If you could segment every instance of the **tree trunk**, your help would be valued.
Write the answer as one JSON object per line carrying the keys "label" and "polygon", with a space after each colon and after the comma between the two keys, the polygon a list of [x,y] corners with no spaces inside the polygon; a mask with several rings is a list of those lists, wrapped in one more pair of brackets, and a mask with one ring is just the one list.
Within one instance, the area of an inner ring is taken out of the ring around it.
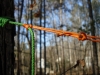
{"label": "tree trunk", "polygon": [[[0,75],[14,75],[14,40],[15,30],[15,26],[14,25],[6,24],[4,27],[0,27],[0,72],[1,70]],[[14,1],[12,0],[0,0],[0,17],[2,17],[2,16],[14,18]]]}
{"label": "tree trunk", "polygon": [[[92,61],[93,65],[93,75],[98,75],[99,73],[98,60],[97,47],[97,46],[96,42],[94,42],[92,43],[93,47],[93,55],[94,59],[93,57],[93,63]],[[94,37],[95,35],[95,22],[94,22],[92,9],[91,0],[88,0],[88,5],[89,11],[89,15],[91,22],[91,33]]]}

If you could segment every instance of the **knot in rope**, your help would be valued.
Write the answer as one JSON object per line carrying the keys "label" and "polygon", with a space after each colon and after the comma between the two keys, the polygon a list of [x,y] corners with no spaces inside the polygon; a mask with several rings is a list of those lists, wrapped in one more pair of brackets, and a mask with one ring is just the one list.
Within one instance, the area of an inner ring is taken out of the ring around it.
{"label": "knot in rope", "polygon": [[32,25],[31,24],[27,25],[29,24],[23,24],[23,27],[27,28],[25,29],[32,28]]}
{"label": "knot in rope", "polygon": [[87,39],[87,35],[83,32],[80,32],[79,37],[78,39],[82,41],[86,40]]}
{"label": "knot in rope", "polygon": [[23,24],[23,27],[27,29],[29,28],[29,25],[25,24]]}
{"label": "knot in rope", "polygon": [[1,17],[0,18],[0,26],[3,27],[8,21],[9,23],[9,19]]}

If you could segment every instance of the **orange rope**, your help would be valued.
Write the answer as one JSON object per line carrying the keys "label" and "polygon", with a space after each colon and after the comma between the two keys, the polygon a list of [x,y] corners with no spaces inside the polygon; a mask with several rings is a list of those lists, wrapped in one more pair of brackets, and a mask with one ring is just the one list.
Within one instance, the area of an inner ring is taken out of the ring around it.
{"label": "orange rope", "polygon": [[33,26],[30,24],[23,24],[23,27],[27,28],[25,29],[32,28],[39,30],[42,30],[54,33],[58,36],[69,36],[74,37],[82,41],[86,40],[90,40],[94,42],[100,42],[100,37],[87,35],[83,32],[78,33],[65,31],[63,30],[59,30],[50,28],[46,28],[38,26]]}

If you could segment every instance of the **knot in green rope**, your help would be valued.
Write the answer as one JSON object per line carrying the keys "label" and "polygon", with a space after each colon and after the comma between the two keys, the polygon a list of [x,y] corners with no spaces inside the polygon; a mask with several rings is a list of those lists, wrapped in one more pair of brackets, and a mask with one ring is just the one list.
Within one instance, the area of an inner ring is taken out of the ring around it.
{"label": "knot in green rope", "polygon": [[2,27],[10,20],[8,18],[0,17],[0,26]]}

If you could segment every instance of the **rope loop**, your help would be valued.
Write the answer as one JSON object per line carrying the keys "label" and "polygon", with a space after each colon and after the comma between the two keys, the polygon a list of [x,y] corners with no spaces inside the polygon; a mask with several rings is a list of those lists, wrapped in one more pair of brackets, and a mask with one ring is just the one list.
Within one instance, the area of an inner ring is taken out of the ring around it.
{"label": "rope loop", "polygon": [[26,29],[34,27],[30,24],[23,24],[23,27],[27,28]]}
{"label": "rope loop", "polygon": [[87,40],[87,36],[84,32],[80,32],[79,37],[78,39],[82,41]]}
{"label": "rope loop", "polygon": [[23,27],[27,29],[31,27],[27,24],[23,24]]}
{"label": "rope loop", "polygon": [[33,27],[30,23],[29,26],[31,29]]}

